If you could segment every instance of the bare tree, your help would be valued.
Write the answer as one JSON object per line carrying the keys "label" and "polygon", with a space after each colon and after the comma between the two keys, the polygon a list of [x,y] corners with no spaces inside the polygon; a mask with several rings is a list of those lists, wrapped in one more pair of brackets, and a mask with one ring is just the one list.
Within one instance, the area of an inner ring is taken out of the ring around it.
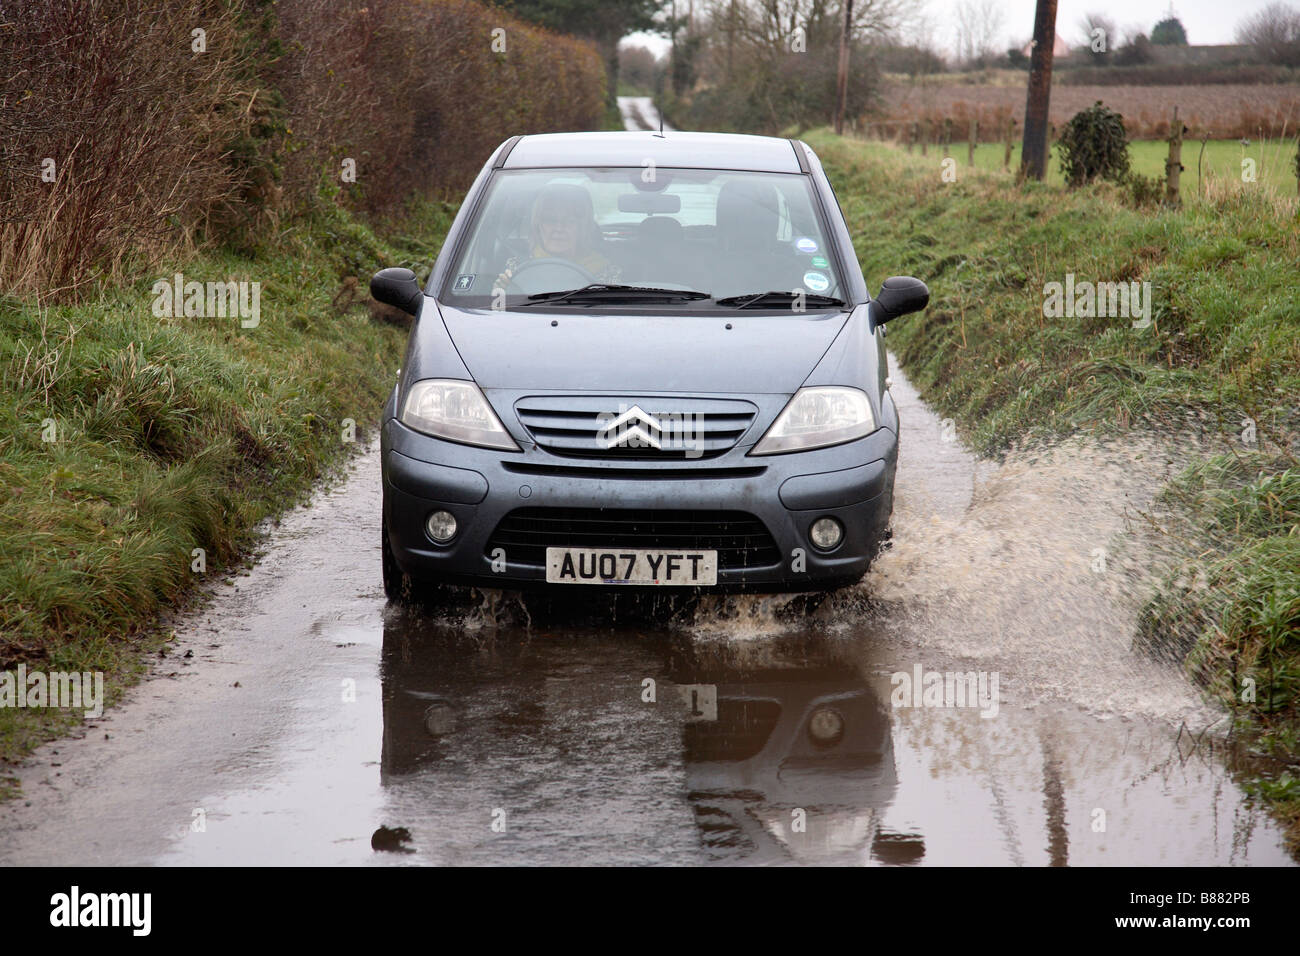
{"label": "bare tree", "polygon": [[[843,21],[843,0],[753,0],[731,1],[717,4],[721,22],[733,22],[736,33],[748,42],[775,50],[789,50],[792,37],[799,31],[810,49],[838,42]],[[923,5],[923,0],[854,0],[852,15],[852,39],[856,42],[893,40],[901,30],[914,20]]]}
{"label": "bare tree", "polygon": [[1285,3],[1277,2],[1242,20],[1237,26],[1236,35],[1239,43],[1255,46],[1262,58],[1268,62],[1291,66],[1300,65],[1300,11]]}
{"label": "bare tree", "polygon": [[1088,55],[1096,62],[1105,60],[1106,54],[1110,53],[1120,40],[1120,33],[1113,19],[1101,13],[1089,12],[1079,22],[1079,28],[1082,34],[1082,47],[1088,51]]}
{"label": "bare tree", "polygon": [[1122,29],[1123,41],[1117,46],[1116,64],[1126,66],[1137,65],[1150,62],[1152,58],[1150,41],[1143,27],[1136,25],[1129,24]]}
{"label": "bare tree", "polygon": [[691,123],[757,131],[778,131],[790,125],[832,121],[838,99],[838,56],[846,9],[851,10],[845,117],[858,117],[878,96],[881,53],[901,38],[920,12],[925,0],[834,0],[699,0],[696,5],[697,35],[701,38],[698,93],[689,106]]}
{"label": "bare tree", "polygon": [[940,30],[933,16],[924,8],[918,8],[914,14],[901,20],[896,36],[892,41],[900,51],[906,51],[905,59],[912,63],[912,67],[898,71],[914,74],[921,72],[937,72],[946,68],[946,52],[941,49],[943,43],[938,38]]}
{"label": "bare tree", "polygon": [[986,62],[997,55],[999,45],[998,40],[1004,26],[1004,10],[997,0],[961,0],[955,10],[957,50],[958,59],[968,65]]}
{"label": "bare tree", "polygon": [[619,47],[620,79],[630,87],[642,90],[654,89],[655,81],[661,68],[654,55],[648,48],[640,45],[627,45]]}

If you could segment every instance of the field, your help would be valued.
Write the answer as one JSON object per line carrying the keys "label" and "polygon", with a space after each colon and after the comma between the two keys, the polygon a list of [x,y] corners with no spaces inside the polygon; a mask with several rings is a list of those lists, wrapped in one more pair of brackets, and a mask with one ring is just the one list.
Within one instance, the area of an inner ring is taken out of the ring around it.
{"label": "field", "polygon": [[[1294,137],[1300,126],[1300,85],[1213,84],[1174,86],[1069,86],[1052,84],[1050,120],[1059,127],[1076,113],[1100,101],[1123,114],[1130,136],[1141,138],[1162,138],[1168,135],[1171,115],[1175,105],[1194,139],[1206,134],[1216,139],[1253,139]],[[965,139],[969,118],[974,115],[988,131],[982,135],[996,139],[1007,114],[1023,124],[1026,94],[1023,77],[1017,85],[942,83],[893,83],[885,86],[879,120],[893,123],[953,119],[953,140]]]}
{"label": "field", "polygon": [[[1245,148],[1238,140],[1212,140],[1205,144],[1203,155],[1201,141],[1184,141],[1182,162],[1185,168],[1182,180],[1184,196],[1195,195],[1198,189],[1198,156],[1200,160],[1199,181],[1208,189],[1212,180],[1227,183],[1241,183],[1243,159],[1254,159],[1256,182],[1287,196],[1297,195],[1297,180],[1292,163],[1296,149],[1295,141],[1253,141]],[[1129,152],[1132,171],[1145,176],[1163,176],[1169,147],[1164,140],[1130,142]],[[1002,169],[1005,148],[1002,144],[982,143],[976,147],[975,162],[977,168],[988,170]],[[1047,182],[1064,185],[1057,152],[1054,147],[1049,161]],[[967,167],[967,146],[965,142],[953,143],[951,154],[957,161],[959,178]],[[1010,168],[1013,172],[1019,167],[1021,148],[1018,140],[1013,146]],[[941,159],[943,150],[931,147],[927,155],[937,164]],[[916,148],[913,156],[920,158],[920,150]]]}

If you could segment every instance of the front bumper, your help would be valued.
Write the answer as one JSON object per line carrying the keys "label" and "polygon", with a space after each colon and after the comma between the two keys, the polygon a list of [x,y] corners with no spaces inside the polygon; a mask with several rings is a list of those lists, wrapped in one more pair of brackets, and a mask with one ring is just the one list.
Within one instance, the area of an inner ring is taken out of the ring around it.
{"label": "front bumper", "polygon": [[[897,450],[897,433],[885,426],[863,439],[829,448],[777,456],[746,457],[747,445],[718,458],[674,463],[591,461],[559,457],[532,446],[517,454],[455,444],[420,434],[389,417],[384,424],[381,442],[385,524],[395,562],[415,581],[520,589],[546,586],[544,564],[511,557],[509,548],[494,561],[489,547],[500,521],[520,508],[617,509],[746,513],[762,523],[774,543],[762,564],[719,569],[715,591],[795,592],[821,590],[854,582],[864,574],[885,538],[891,513]],[[812,523],[822,516],[836,517],[844,527],[843,541],[829,553],[817,550],[807,537]],[[452,512],[459,528],[448,545],[437,545],[424,533],[425,519],[434,509]]]}

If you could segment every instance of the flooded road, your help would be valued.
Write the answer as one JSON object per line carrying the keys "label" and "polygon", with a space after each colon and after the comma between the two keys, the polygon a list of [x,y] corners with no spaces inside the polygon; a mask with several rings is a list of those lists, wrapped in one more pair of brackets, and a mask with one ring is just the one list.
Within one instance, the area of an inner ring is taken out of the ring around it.
{"label": "flooded road", "polygon": [[1175,464],[1156,447],[1074,445],[977,464],[895,370],[893,391],[903,420],[893,541],[862,585],[825,598],[721,597],[649,607],[577,595],[570,604],[490,594],[466,608],[410,610],[384,604],[379,571],[379,461],[376,447],[356,460],[347,478],[283,520],[258,564],[176,629],[175,649],[148,680],[78,739],[47,744],[20,773],[24,797],[0,806],[0,864],[990,864],[1289,864],[1277,827],[1243,795],[1232,775],[1223,714],[1205,704],[1176,667],[1132,648],[1135,589],[1154,557],[1134,520]]}

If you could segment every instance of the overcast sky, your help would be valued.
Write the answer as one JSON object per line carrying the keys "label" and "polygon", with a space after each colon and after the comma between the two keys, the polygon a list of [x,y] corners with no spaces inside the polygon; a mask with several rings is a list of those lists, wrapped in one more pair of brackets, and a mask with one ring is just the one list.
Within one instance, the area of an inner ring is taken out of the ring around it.
{"label": "overcast sky", "polygon": [[[1233,43],[1237,22],[1268,5],[1271,0],[1183,0],[1172,5],[1175,14],[1185,27],[1189,43],[1199,45]],[[1129,25],[1141,27],[1148,35],[1152,26],[1166,16],[1171,6],[1168,0],[1058,0],[1057,30],[1071,46],[1080,41],[1082,34],[1077,25],[1086,13],[1095,12],[1110,16],[1122,30]],[[1034,0],[1000,0],[1004,21],[1002,46],[1009,46],[1012,42],[1027,41],[1031,35],[1036,4]],[[938,24],[951,23],[959,0],[928,0],[927,7],[932,19]],[[945,39],[942,26],[936,26],[936,41],[950,48],[955,43],[950,27]]]}
{"label": "overcast sky", "polygon": [[[1266,6],[1271,0],[1182,0],[1173,4],[1173,10],[1185,27],[1190,43],[1199,45],[1233,43],[1236,23]],[[1057,30],[1071,46],[1078,44],[1082,36],[1078,24],[1085,14],[1095,12],[1110,16],[1122,31],[1129,26],[1141,27],[1148,34],[1154,24],[1165,17],[1170,8],[1169,0],[1058,0]],[[1002,41],[999,48],[1026,42],[1032,33],[1035,0],[998,0],[1003,13]],[[935,44],[949,53],[954,48],[953,13],[961,0],[927,0],[926,11],[933,26]],[[629,40],[649,46],[658,56],[667,51],[667,39],[639,35]],[[1300,0],[1291,0],[1292,6],[1300,6]]]}

